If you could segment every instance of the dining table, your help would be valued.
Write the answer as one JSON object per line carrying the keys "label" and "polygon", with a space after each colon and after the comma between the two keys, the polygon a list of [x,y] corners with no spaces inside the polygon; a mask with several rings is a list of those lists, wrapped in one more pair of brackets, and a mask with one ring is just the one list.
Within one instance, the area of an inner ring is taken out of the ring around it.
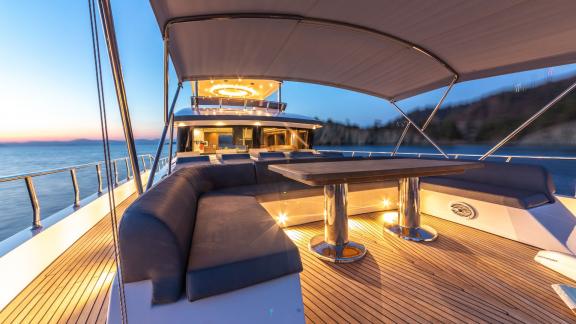
{"label": "dining table", "polygon": [[313,237],[309,244],[310,251],[323,260],[340,263],[354,262],[362,258],[366,253],[366,246],[360,242],[350,240],[349,235],[347,207],[348,184],[393,180],[398,181],[398,215],[397,222],[385,225],[386,232],[407,240],[422,242],[435,240],[438,236],[437,231],[429,226],[421,224],[419,209],[419,183],[421,177],[446,175],[462,173],[469,169],[482,168],[484,164],[477,162],[433,159],[392,158],[388,159],[366,159],[314,162],[305,162],[269,165],[269,170],[276,172],[290,179],[312,186],[324,186],[324,233]]}

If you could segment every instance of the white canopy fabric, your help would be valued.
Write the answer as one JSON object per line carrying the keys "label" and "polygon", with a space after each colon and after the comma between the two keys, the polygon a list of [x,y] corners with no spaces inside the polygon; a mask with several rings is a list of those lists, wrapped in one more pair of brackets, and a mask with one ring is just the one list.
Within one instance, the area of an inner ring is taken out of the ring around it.
{"label": "white canopy fabric", "polygon": [[167,30],[170,56],[181,81],[215,78],[243,78],[289,80],[317,83],[358,91],[391,100],[397,100],[447,85],[457,73],[460,81],[576,62],[576,0],[286,0],[150,0],[161,31]]}

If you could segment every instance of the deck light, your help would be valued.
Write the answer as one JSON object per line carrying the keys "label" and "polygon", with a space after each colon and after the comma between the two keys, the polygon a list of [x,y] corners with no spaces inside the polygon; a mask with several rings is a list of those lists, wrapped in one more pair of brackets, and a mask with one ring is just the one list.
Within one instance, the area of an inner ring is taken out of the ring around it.
{"label": "deck light", "polygon": [[391,204],[390,200],[386,198],[385,197],[382,201],[382,204],[385,208],[389,208]]}
{"label": "deck light", "polygon": [[285,226],[288,218],[286,214],[287,213],[281,212],[278,214],[278,218],[277,220],[280,225]]}
{"label": "deck light", "polygon": [[246,97],[255,96],[259,93],[254,89],[248,86],[241,85],[227,84],[215,84],[214,86],[210,87],[208,91],[213,94],[217,96],[236,97]]}

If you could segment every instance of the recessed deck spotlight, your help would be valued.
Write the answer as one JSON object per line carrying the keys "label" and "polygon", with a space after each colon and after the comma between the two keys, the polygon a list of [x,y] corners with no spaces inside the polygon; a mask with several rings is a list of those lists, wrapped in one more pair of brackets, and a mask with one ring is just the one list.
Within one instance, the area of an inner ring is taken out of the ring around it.
{"label": "recessed deck spotlight", "polygon": [[278,215],[277,221],[280,225],[285,226],[288,218],[286,214],[287,213],[281,212]]}

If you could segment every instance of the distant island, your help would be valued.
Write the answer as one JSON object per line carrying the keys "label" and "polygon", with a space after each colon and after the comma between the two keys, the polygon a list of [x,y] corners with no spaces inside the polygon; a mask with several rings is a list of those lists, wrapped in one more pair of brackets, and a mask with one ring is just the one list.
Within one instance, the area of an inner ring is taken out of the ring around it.
{"label": "distant island", "polygon": [[[436,141],[443,144],[470,144],[493,143],[501,139],[540,109],[558,94],[576,80],[576,76],[566,79],[546,83],[530,88],[500,92],[480,99],[473,102],[443,107],[438,112],[426,132]],[[538,145],[546,144],[563,145],[576,144],[576,92],[573,92],[559,102],[512,141],[517,144]],[[328,120],[325,126],[317,131],[314,138],[315,145],[388,145],[396,143],[406,123],[402,117],[385,124],[363,128],[356,125],[338,123]],[[421,127],[434,107],[430,106],[408,113],[409,117]],[[403,143],[417,145],[426,144],[426,140],[411,127]]]}
{"label": "distant island", "polygon": [[[0,145],[44,145],[42,144],[51,145],[84,145],[97,144],[101,145],[102,140],[98,139],[72,139],[74,140],[50,141],[36,141],[14,142],[1,142],[0,140]],[[137,144],[158,144],[159,139],[136,139],[135,142]],[[110,140],[110,144],[120,144],[124,145],[125,141],[123,140]]]}

